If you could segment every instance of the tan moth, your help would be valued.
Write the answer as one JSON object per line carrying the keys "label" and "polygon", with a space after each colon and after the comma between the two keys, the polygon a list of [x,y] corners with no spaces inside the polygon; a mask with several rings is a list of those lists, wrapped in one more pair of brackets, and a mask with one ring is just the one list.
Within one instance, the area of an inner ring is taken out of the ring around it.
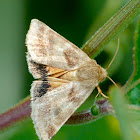
{"label": "tan moth", "polygon": [[79,107],[89,96],[95,87],[97,87],[100,82],[104,80],[107,76],[106,70],[96,63],[96,61],[89,58],[83,51],[63,37],[54,31],[49,27],[37,19],[33,19],[31,22],[30,28],[27,34],[26,39],[26,43],[28,51],[27,56],[28,66],[30,72],[36,80],[33,82],[31,90],[31,106],[32,110],[31,115],[34,125],[37,134],[41,140],[48,140],[52,138],[59,130],[62,126],[69,118]]}

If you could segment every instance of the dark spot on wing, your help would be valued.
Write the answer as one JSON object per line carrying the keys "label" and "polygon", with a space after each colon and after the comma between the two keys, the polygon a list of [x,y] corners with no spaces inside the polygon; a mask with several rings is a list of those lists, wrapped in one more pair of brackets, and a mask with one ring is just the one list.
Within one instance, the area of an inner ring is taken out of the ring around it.
{"label": "dark spot on wing", "polygon": [[77,54],[74,50],[68,49],[67,48],[64,52],[65,60],[66,58],[68,65],[71,67],[73,67],[78,64],[76,63],[79,63],[79,58],[78,60]]}
{"label": "dark spot on wing", "polygon": [[44,81],[48,80],[47,79],[47,72],[49,71],[46,71],[46,66],[41,64],[38,64],[38,70],[40,71],[41,75],[41,79]]}
{"label": "dark spot on wing", "polygon": [[68,98],[72,98],[70,97],[75,96],[73,95],[74,93],[74,87],[72,87],[69,94],[68,93]]}
{"label": "dark spot on wing", "polygon": [[50,84],[48,82],[48,78],[47,80],[48,75],[47,74],[48,72],[46,68],[46,65],[40,64],[37,63],[29,59],[29,68],[32,74],[36,77],[37,74],[37,78],[41,79],[41,81],[39,80],[36,84],[34,88],[32,90],[34,97],[40,97],[47,93],[48,89],[50,88]]}
{"label": "dark spot on wing", "polygon": [[50,86],[47,81],[42,81],[42,83],[41,83],[39,88],[38,86],[37,93],[38,93],[36,97],[40,97],[44,95],[44,93],[45,95],[48,90]]}
{"label": "dark spot on wing", "polygon": [[50,86],[48,82],[46,81],[36,81],[36,83],[34,87],[33,89],[32,87],[33,98],[36,99],[35,97],[40,97],[47,93],[48,90]]}
{"label": "dark spot on wing", "polygon": [[54,115],[59,115],[62,110],[60,109],[62,108],[56,108],[54,111]]}
{"label": "dark spot on wing", "polygon": [[31,61],[30,60],[30,65],[31,71],[32,73],[36,73],[40,75],[40,78],[44,81],[48,80],[47,79],[47,75],[48,71],[46,69],[46,65],[40,64],[35,63],[37,62]]}

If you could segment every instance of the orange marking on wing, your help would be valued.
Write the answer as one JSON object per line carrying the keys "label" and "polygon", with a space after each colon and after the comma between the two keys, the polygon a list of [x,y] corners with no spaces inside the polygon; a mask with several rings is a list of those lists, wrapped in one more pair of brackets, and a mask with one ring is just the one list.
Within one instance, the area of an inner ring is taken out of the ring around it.
{"label": "orange marking on wing", "polygon": [[64,72],[65,70],[53,67],[49,66],[46,66],[46,70],[48,71],[48,75],[53,75],[57,73]]}
{"label": "orange marking on wing", "polygon": [[68,81],[66,80],[61,79],[53,77],[48,77],[48,82],[50,86],[50,90],[52,90],[52,88],[56,88],[63,85],[64,84],[68,83]]}

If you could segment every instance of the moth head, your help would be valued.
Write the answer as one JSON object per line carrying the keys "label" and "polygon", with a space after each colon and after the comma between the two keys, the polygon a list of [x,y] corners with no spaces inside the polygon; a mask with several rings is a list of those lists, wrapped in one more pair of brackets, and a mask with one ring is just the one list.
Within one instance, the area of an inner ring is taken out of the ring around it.
{"label": "moth head", "polygon": [[105,69],[100,66],[100,75],[99,82],[103,81],[107,78],[117,87],[118,87],[116,83],[109,77],[107,72],[106,69]]}
{"label": "moth head", "polygon": [[99,82],[104,81],[106,78],[108,74],[106,70],[107,69],[105,69],[100,66],[98,66],[99,68],[99,79],[98,77]]}

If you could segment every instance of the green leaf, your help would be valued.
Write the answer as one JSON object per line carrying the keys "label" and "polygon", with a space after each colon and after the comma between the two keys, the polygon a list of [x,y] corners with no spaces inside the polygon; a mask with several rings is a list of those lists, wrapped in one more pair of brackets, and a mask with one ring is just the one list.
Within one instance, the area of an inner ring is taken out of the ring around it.
{"label": "green leaf", "polygon": [[[119,89],[115,88],[111,88],[110,92],[111,94],[112,103],[114,107],[116,114],[118,120],[119,120],[121,132],[123,140],[139,140],[140,138],[140,137],[137,132],[136,129],[138,130],[140,128],[136,128],[136,126],[134,122],[138,121],[139,120],[135,118],[132,112],[131,115],[128,109],[127,103],[123,95],[123,92]],[[135,110],[131,108],[131,111]],[[139,112],[140,114],[140,111]]]}
{"label": "green leaf", "polygon": [[[127,85],[127,89],[129,89],[131,85],[135,82],[140,79],[140,20],[139,18],[137,29],[135,35],[135,41],[134,54],[134,58],[133,56],[134,60],[134,70],[132,75],[130,79],[129,80],[128,84]],[[128,97],[131,103],[133,104],[140,105],[140,83],[138,84],[134,87],[128,92]]]}
{"label": "green leaf", "polygon": [[132,117],[133,115],[133,121],[131,122],[133,122],[132,126],[135,131],[137,134],[138,135],[140,136],[140,107],[135,105],[129,105],[129,111],[131,114]]}

